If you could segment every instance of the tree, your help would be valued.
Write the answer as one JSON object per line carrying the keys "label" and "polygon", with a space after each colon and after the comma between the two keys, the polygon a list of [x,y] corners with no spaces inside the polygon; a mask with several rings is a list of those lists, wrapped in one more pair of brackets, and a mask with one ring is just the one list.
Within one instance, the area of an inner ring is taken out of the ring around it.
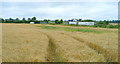
{"label": "tree", "polygon": [[22,21],[22,23],[27,23],[25,18],[23,18]]}
{"label": "tree", "polygon": [[84,20],[81,22],[95,22],[92,20]]}
{"label": "tree", "polygon": [[34,23],[36,21],[36,17],[33,17],[32,20]]}
{"label": "tree", "polygon": [[63,23],[63,19],[61,19],[60,22],[60,24]]}
{"label": "tree", "polygon": [[39,24],[41,22],[38,20],[36,20],[35,23]]}
{"label": "tree", "polygon": [[28,21],[29,24],[31,21],[31,19],[29,17],[27,21]]}
{"label": "tree", "polygon": [[56,19],[55,22],[56,24],[60,24],[63,23],[63,19],[58,20],[60,19]]}
{"label": "tree", "polygon": [[48,23],[49,20],[45,19],[43,21]]}
{"label": "tree", "polygon": [[8,23],[13,23],[15,21],[11,18],[9,18]]}
{"label": "tree", "polygon": [[2,18],[0,18],[0,23],[4,23],[4,19]]}
{"label": "tree", "polygon": [[50,21],[50,19],[46,20],[49,21]]}
{"label": "tree", "polygon": [[20,22],[19,18],[16,18],[14,22],[15,23],[20,23]]}
{"label": "tree", "polygon": [[56,24],[59,24],[59,20],[57,18],[55,21]]}

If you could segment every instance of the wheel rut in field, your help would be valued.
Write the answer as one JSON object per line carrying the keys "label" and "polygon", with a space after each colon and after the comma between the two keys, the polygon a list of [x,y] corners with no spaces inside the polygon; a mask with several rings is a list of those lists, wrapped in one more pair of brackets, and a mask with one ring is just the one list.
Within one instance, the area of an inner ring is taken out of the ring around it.
{"label": "wheel rut in field", "polygon": [[[110,62],[111,61],[115,61],[116,58],[114,57],[114,53],[110,54],[108,53],[111,52],[106,49],[98,45],[91,42],[84,41],[83,39],[73,36],[72,36],[69,34],[64,33],[64,35],[68,36],[78,41],[83,43],[90,48],[94,50],[95,50],[95,52],[102,55],[105,59],[105,61]],[[61,57],[57,58],[57,56],[60,56],[58,54],[60,53],[56,52],[57,47],[56,47],[55,43],[56,41],[55,40],[57,39],[55,39],[48,34],[44,32],[41,33],[43,33],[48,37],[49,41],[48,49],[48,53],[46,59],[47,61],[54,62],[59,61],[57,62],[61,61]],[[61,34],[61,33],[60,32],[60,34]],[[62,35],[63,35],[63,34],[62,33]]]}
{"label": "wheel rut in field", "polygon": [[62,59],[60,55],[57,51],[57,47],[55,43],[55,39],[53,38],[49,35],[47,33],[41,32],[42,33],[47,36],[47,37],[49,40],[49,42],[47,50],[46,61],[51,62],[62,62]]}
{"label": "wheel rut in field", "polygon": [[94,50],[99,54],[103,55],[105,59],[107,62],[112,61],[116,60],[115,59],[114,55],[110,54],[109,55],[109,51],[100,46],[95,44],[91,42],[87,42],[82,39],[78,38],[74,36],[70,36],[69,34],[63,34],[70,37],[71,37],[76,40],[85,44],[89,47]]}
{"label": "wheel rut in field", "polygon": [[94,49],[98,54],[102,54],[105,58],[106,61],[108,62],[115,61],[116,57],[114,55],[114,53],[110,52],[112,51],[109,51],[106,49],[98,45],[91,42],[87,42],[79,38],[75,37],[72,37],[75,39],[79,41],[84,43],[92,49]]}

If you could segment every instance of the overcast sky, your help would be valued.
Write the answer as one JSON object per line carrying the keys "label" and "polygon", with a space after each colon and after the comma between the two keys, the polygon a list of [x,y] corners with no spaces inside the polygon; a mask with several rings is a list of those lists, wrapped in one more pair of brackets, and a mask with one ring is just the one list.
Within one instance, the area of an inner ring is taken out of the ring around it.
{"label": "overcast sky", "polygon": [[32,0],[28,2],[21,0],[23,1],[17,2],[20,0],[16,1],[14,0],[8,1],[4,0],[4,1],[0,7],[1,10],[2,8],[2,13],[1,11],[0,15],[2,15],[2,18],[11,18],[9,17],[14,18],[21,18],[25,17],[26,18],[30,17],[30,18],[35,16],[36,17],[38,18],[36,19],[67,19],[78,18],[85,19],[102,20],[114,20],[118,19],[118,4],[117,0],[116,1],[114,0],[115,1],[110,0],[111,2],[106,1],[104,2],[105,1],[99,2],[86,2],[82,1],[78,2],[33,2]]}

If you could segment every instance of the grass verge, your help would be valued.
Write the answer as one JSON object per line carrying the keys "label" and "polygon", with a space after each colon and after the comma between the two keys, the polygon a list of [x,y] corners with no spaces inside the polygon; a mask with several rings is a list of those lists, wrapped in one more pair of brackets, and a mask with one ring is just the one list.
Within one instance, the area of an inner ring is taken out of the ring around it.
{"label": "grass verge", "polygon": [[60,27],[48,26],[37,26],[43,28],[43,29],[56,30],[68,31],[73,32],[87,32],[98,33],[102,33],[104,31],[96,30],[89,29],[81,28],[72,28],[64,27]]}
{"label": "grass verge", "polygon": [[81,27],[87,27],[100,28],[109,28],[116,29],[120,28],[120,25],[93,25],[89,26],[85,25],[86,26],[78,25],[66,24],[60,24],[64,26],[68,26]]}

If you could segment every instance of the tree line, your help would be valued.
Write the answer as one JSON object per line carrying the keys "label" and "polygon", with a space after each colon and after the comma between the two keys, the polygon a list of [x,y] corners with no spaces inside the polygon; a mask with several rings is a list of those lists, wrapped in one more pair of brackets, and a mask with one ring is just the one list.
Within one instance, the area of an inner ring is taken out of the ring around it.
{"label": "tree line", "polygon": [[[0,18],[0,23],[28,23],[33,22],[37,23],[44,22],[49,23],[53,20],[47,19],[41,20],[37,20],[36,17],[31,17],[33,18],[26,18],[28,19],[23,18],[20,20],[19,18],[13,19],[12,18],[6,19]],[[81,22],[95,22],[97,26],[98,25],[108,25],[110,23],[120,23],[120,20],[105,20],[101,21],[89,20],[81,20]],[[63,23],[63,19],[57,19],[52,21],[56,22],[54,23],[57,24],[62,24]]]}
{"label": "tree line", "polygon": [[[18,19],[20,18],[12,19],[13,18],[6,19],[0,18],[0,22],[3,23],[26,23],[35,22],[37,24],[38,23],[39,25],[40,22],[44,22],[48,23],[52,21],[48,19],[41,20],[37,20],[36,17],[31,17],[33,18],[27,18],[29,19],[22,18],[22,20]],[[57,19],[53,21],[57,24],[59,24],[63,23],[63,19],[59,19],[61,20]]]}

